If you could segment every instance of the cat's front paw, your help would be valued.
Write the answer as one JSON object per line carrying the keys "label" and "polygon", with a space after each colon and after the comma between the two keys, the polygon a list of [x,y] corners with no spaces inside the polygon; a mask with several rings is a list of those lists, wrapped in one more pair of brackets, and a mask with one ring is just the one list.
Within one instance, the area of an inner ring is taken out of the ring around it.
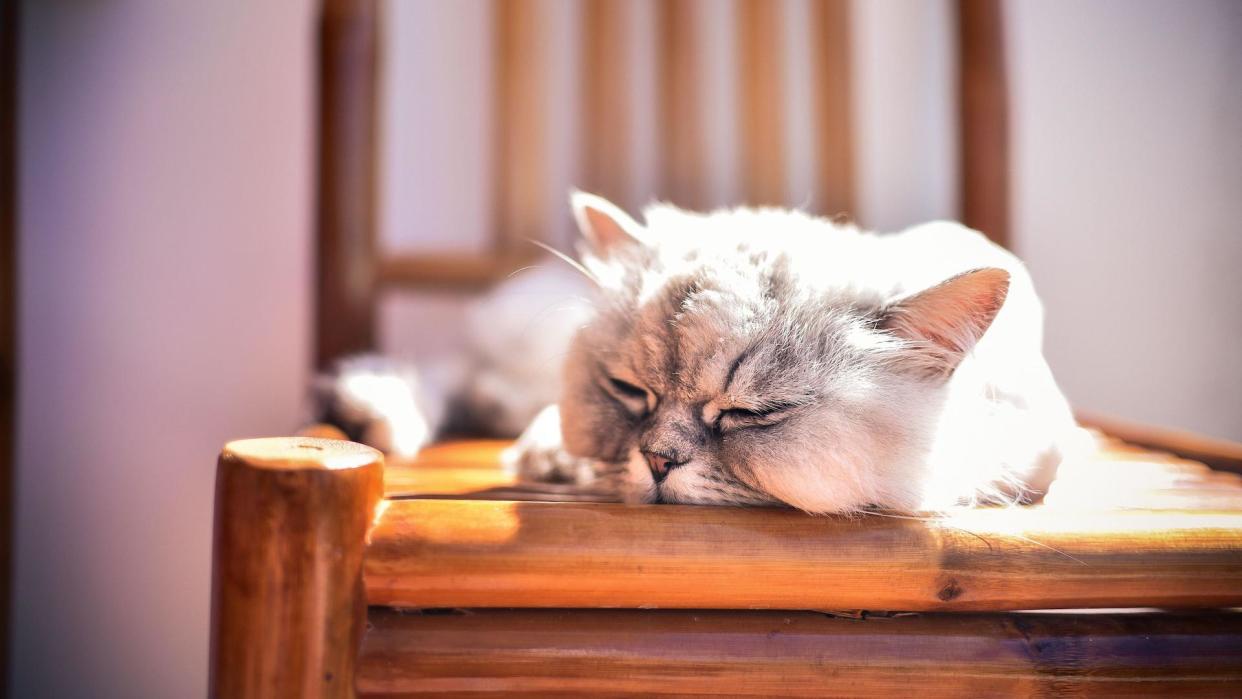
{"label": "cat's front paw", "polygon": [[564,448],[561,435],[559,409],[554,405],[543,409],[513,445],[504,451],[502,458],[506,467],[522,481],[549,483],[564,483],[584,485],[591,483],[596,479],[596,465],[593,460],[571,455]]}
{"label": "cat's front paw", "polygon": [[519,480],[528,482],[557,483],[584,485],[592,483],[596,477],[593,461],[571,455],[562,448],[523,448],[521,444],[508,448],[504,454],[506,467],[517,476]]}

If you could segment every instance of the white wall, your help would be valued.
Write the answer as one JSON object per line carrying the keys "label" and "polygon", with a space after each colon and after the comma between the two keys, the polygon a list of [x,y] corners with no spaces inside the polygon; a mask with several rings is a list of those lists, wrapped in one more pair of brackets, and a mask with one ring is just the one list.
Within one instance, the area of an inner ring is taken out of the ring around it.
{"label": "white wall", "polygon": [[21,71],[20,390],[16,495],[16,585],[11,667],[13,696],[190,697],[206,693],[211,522],[215,454],[224,441],[242,436],[289,432],[297,423],[309,357],[310,188],[312,181],[312,2],[283,3],[42,0],[23,4]]}
{"label": "white wall", "polygon": [[851,4],[851,56],[857,197],[856,220],[865,227],[886,232],[931,220],[957,218],[958,201],[956,57],[953,29],[954,8],[947,0],[854,0]]}
{"label": "white wall", "polygon": [[1242,3],[1229,0],[1096,0],[1089,3],[1041,0],[1016,0],[1006,5],[1010,46],[1015,143],[1015,240],[1017,251],[1027,259],[1048,307],[1047,352],[1062,384],[1075,404],[1145,421],[1182,427],[1242,440]]}

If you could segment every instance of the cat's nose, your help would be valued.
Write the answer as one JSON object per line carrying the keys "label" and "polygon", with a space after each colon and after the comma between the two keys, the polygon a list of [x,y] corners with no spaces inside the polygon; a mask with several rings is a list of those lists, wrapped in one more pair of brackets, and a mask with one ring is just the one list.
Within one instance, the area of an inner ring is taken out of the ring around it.
{"label": "cat's nose", "polygon": [[646,460],[653,477],[657,483],[662,482],[670,471],[675,468],[684,465],[688,461],[679,459],[676,453],[662,451],[646,450],[642,450],[642,454]]}

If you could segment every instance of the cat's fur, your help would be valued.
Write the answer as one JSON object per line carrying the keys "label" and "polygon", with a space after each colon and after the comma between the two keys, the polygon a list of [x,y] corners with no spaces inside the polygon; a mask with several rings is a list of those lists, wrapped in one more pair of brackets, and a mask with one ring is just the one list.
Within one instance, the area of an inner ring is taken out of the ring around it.
{"label": "cat's fur", "polygon": [[872,506],[912,512],[986,500],[1011,500],[1046,487],[1067,441],[1075,435],[1073,419],[1041,352],[1042,311],[1025,267],[1014,256],[958,223],[931,223],[894,235],[876,235],[793,211],[738,209],[702,215],[659,204],[648,208],[642,226],[600,197],[576,193],[571,201],[585,241],[581,264],[595,287],[594,310],[569,342],[559,406],[542,413],[511,455],[527,475],[580,480],[592,474],[618,476],[630,501],[714,504],[787,504],[812,512],[846,512]]}

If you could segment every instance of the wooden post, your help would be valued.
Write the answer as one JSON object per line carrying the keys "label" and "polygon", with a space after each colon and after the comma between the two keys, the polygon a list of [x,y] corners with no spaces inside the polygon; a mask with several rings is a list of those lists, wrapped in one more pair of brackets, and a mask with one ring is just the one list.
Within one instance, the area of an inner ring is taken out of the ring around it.
{"label": "wooden post", "polygon": [[365,598],[361,573],[367,534],[382,494],[383,457],[378,451],[352,442],[298,437],[234,441],[226,445],[218,459],[213,566],[210,696],[223,697],[353,697],[354,664],[365,626]]}
{"label": "wooden post", "polygon": [[378,8],[375,0],[324,0],[320,30],[319,89],[316,291],[316,367],[325,368],[342,356],[375,349],[375,324],[378,256],[376,236],[377,139],[379,32]]}
{"label": "wooden post", "polygon": [[965,224],[982,232],[995,243],[1006,247],[1010,244],[1009,183],[1010,177],[1008,99],[1003,30],[1003,6],[999,0],[958,0],[957,9],[959,104],[960,114],[959,131],[961,167],[961,218]]}
{"label": "wooden post", "polygon": [[743,203],[754,205],[786,205],[785,158],[784,96],[786,88],[781,63],[781,51],[786,39],[782,35],[781,10],[779,4],[758,0],[745,0],[737,5],[737,13],[740,114],[739,127]]}

